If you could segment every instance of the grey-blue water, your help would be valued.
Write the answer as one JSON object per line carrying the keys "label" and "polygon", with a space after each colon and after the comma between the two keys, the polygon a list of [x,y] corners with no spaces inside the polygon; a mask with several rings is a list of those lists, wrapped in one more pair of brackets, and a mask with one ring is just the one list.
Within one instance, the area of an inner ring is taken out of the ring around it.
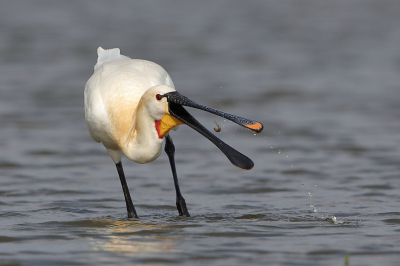
{"label": "grey-blue water", "polygon": [[[168,265],[400,265],[400,2],[396,0],[281,1],[4,1],[0,4],[0,265]],[[211,131],[217,121],[223,129],[216,135],[255,161],[254,170],[242,171],[233,166],[213,144],[185,125],[171,134],[176,147],[176,159],[181,188],[192,218],[178,217],[172,177],[166,153],[152,164],[138,165],[124,158],[123,162],[133,200],[140,219],[127,219],[124,199],[116,170],[104,147],[91,140],[84,121],[83,98],[84,85],[93,72],[98,45],[107,48],[119,47],[124,55],[157,62],[169,72],[179,92],[200,103],[231,113],[264,122],[265,130],[257,135],[232,123],[198,110],[187,109]]]}

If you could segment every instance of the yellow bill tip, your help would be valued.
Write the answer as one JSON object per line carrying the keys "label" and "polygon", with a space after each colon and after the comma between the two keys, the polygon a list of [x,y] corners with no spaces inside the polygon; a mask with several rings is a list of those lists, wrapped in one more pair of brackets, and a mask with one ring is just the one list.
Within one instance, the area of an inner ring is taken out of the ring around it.
{"label": "yellow bill tip", "polygon": [[255,133],[260,133],[263,129],[263,125],[260,123],[256,121],[255,120],[253,124],[249,124],[245,125],[245,127],[251,130],[257,132]]}

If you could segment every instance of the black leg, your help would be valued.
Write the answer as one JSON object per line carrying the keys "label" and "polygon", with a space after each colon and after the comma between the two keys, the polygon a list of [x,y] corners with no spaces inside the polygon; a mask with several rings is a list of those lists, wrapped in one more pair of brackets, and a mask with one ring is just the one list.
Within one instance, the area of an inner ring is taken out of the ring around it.
{"label": "black leg", "polygon": [[174,158],[175,148],[172,140],[169,134],[166,138],[165,152],[166,152],[169,158],[170,163],[174,181],[176,193],[176,205],[180,216],[190,217],[190,215],[187,209],[185,201],[181,194],[177,176]]}
{"label": "black leg", "polygon": [[132,201],[129,191],[125,177],[122,165],[122,163],[120,162],[116,164],[116,167],[118,172],[122,187],[126,203],[127,210],[128,214],[128,218],[138,218],[133,204]]}

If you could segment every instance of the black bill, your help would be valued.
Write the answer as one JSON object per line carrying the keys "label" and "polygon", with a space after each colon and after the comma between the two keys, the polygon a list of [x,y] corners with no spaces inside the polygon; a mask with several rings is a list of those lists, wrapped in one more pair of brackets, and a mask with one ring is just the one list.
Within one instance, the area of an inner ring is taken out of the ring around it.
{"label": "black bill", "polygon": [[204,136],[217,146],[227,157],[231,162],[233,164],[239,168],[246,170],[252,169],[254,165],[253,161],[249,158],[231,147],[218,138],[209,131],[184,109],[183,106],[188,106],[209,112],[215,114],[238,124],[253,131],[258,133],[262,131],[263,125],[259,122],[233,115],[205,106],[196,103],[175,91],[159,96],[166,97],[169,104],[169,111],[172,116],[178,119]]}

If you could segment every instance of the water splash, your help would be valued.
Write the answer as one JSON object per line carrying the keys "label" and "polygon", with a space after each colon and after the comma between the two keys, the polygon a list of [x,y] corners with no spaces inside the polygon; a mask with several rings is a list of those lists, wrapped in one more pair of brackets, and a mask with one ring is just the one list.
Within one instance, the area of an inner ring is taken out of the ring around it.
{"label": "water splash", "polygon": [[310,204],[310,206],[313,210],[313,212],[317,212],[317,208],[312,204]]}
{"label": "water splash", "polygon": [[335,225],[336,224],[343,224],[344,222],[344,220],[343,219],[339,219],[339,220],[335,217],[337,216],[331,216],[331,218]]}
{"label": "water splash", "polygon": [[322,215],[322,219],[324,219],[331,220],[334,224],[339,225],[344,223],[346,222],[342,219],[337,219],[337,217],[333,215],[329,217],[328,215]]}

